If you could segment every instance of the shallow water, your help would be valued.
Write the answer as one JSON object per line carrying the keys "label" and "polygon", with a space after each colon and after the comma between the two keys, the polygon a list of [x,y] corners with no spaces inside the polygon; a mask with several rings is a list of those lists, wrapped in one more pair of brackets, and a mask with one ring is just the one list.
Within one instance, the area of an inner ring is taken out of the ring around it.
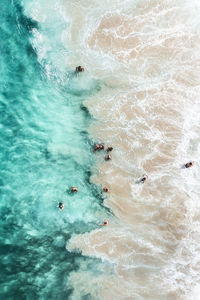
{"label": "shallow water", "polygon": [[[200,29],[198,1],[112,1],[43,1],[30,1],[22,2],[26,18],[21,20],[22,10],[14,3],[7,8],[3,25],[8,31],[11,43],[4,46],[9,53],[3,57],[6,94],[2,94],[2,102],[6,113],[1,136],[3,148],[1,212],[4,217],[2,224],[3,271],[6,275],[2,287],[2,299],[115,299],[151,299],[155,300],[200,299],[199,274],[199,183],[199,79],[200,75],[199,38]],[[92,145],[95,140],[113,146],[112,161],[104,162],[104,153],[93,154]],[[73,196],[66,193],[66,189],[72,185],[79,186],[79,193]],[[87,70],[79,76],[74,76],[73,69],[80,64]],[[100,189],[106,185],[111,191],[104,201]],[[185,170],[182,165],[190,160],[195,160],[195,167]],[[105,218],[109,219],[109,226],[100,229],[97,225]],[[136,182],[145,173],[150,177],[143,185]],[[60,212],[57,207],[59,201],[65,201],[65,210]],[[11,48],[15,59],[9,61]]]}

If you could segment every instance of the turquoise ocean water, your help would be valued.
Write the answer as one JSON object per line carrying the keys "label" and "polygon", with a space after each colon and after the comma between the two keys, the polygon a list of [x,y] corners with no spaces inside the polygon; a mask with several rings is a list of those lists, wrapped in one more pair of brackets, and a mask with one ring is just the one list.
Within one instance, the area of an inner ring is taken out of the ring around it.
{"label": "turquoise ocean water", "polygon": [[[85,232],[95,228],[109,213],[104,207],[100,187],[93,185],[90,180],[92,166],[94,162],[94,156],[92,152],[93,141],[89,140],[87,132],[88,127],[93,120],[82,103],[89,95],[97,93],[102,84],[89,78],[87,88],[80,84],[81,76],[77,77],[72,70],[65,70],[62,66],[62,49],[54,53],[49,52],[43,61],[40,61],[31,41],[34,30],[39,29],[39,24],[25,15],[23,4],[19,1],[1,0],[1,21],[0,25],[1,51],[0,108],[1,112],[0,119],[1,137],[0,191],[1,195],[0,208],[0,299],[20,300],[25,299],[68,299],[74,288],[68,283],[69,273],[78,271],[81,262],[85,261],[85,270],[90,270],[96,277],[99,273],[100,261],[82,256],[78,253],[69,253],[66,249],[66,243],[72,235]],[[55,53],[57,60],[61,67],[61,74],[50,62]],[[71,185],[79,186],[79,193],[71,195],[66,191]],[[57,204],[61,201],[65,203],[65,209],[60,211]],[[90,296],[83,293],[83,299],[90,299]],[[50,76],[45,68],[49,62]],[[56,38],[51,40],[54,44]]]}
{"label": "turquoise ocean water", "polygon": [[[200,195],[199,178],[200,174],[199,161],[200,71],[199,48],[200,42],[199,1],[159,0],[92,1],[84,0],[1,0],[0,45],[0,140],[1,154],[0,175],[0,300],[119,300],[200,300],[199,271]],[[112,161],[104,162],[105,151],[94,155],[93,146],[97,141],[113,147]],[[75,74],[74,70],[77,65],[84,65],[85,73]],[[145,185],[136,184],[143,174],[149,175]],[[75,194],[68,194],[70,186],[77,186],[80,191]],[[195,161],[194,167],[184,170],[183,163]],[[102,186],[109,187],[110,194],[102,194]],[[109,219],[109,226],[99,226],[105,219]],[[64,211],[58,208],[59,201],[65,204]]]}

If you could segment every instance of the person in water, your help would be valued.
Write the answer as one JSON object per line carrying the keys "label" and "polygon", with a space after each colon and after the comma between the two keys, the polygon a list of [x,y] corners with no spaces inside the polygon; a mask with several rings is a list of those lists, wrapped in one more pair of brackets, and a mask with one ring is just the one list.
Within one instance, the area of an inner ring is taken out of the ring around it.
{"label": "person in water", "polygon": [[58,206],[62,211],[64,208],[64,204],[61,202],[60,201]]}
{"label": "person in water", "polygon": [[190,162],[192,161],[189,162],[184,165],[186,169],[187,168],[192,167],[194,164],[194,162]]}
{"label": "person in water", "polygon": [[107,147],[106,151],[109,152],[111,152],[113,149],[113,147],[109,147],[111,146]]}
{"label": "person in water", "polygon": [[105,156],[105,160],[108,161],[112,159],[110,154],[109,154]]}
{"label": "person in water", "polygon": [[104,150],[104,145],[102,144],[95,144],[94,149],[94,153],[97,151]]}
{"label": "person in water", "polygon": [[99,225],[101,226],[107,226],[108,224],[108,220],[104,220],[104,223],[102,224]]}
{"label": "person in water", "polygon": [[69,192],[73,192],[74,193],[78,192],[78,188],[76,187],[71,187],[69,191]]}
{"label": "person in water", "polygon": [[103,190],[106,194],[107,193],[109,192],[109,189],[106,187],[104,187]]}
{"label": "person in water", "polygon": [[80,73],[78,72],[84,72],[84,68],[82,66],[78,66],[77,68],[76,66],[76,72]]}
{"label": "person in water", "polygon": [[148,176],[147,175],[143,175],[143,176],[140,180],[141,183],[143,183],[147,180]]}

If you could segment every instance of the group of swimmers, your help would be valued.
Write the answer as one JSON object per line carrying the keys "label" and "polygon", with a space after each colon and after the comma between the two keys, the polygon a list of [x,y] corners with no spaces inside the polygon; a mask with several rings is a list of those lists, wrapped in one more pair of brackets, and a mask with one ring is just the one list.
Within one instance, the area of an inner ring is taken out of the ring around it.
{"label": "group of swimmers", "polygon": [[[69,189],[70,190],[67,192],[71,193],[77,193],[78,192],[78,188],[73,186]],[[63,202],[59,202],[58,206],[62,211],[64,208],[64,203]]]}
{"label": "group of swimmers", "polygon": [[[113,147],[109,146],[106,149],[105,161],[108,161],[112,159],[110,152],[113,150]],[[97,150],[98,151],[104,150],[104,145],[102,144],[95,144],[94,148],[94,152],[95,154]],[[142,183],[142,184],[148,179],[148,175],[144,175],[136,182],[138,183]],[[76,193],[78,192],[78,188],[73,186],[69,189],[68,193]],[[189,168],[193,166],[194,165],[194,161],[191,161],[185,164],[184,165],[185,168]],[[76,73],[84,72],[84,68],[82,66],[78,66],[77,68],[76,66]],[[64,208],[64,204],[61,202],[60,201],[58,206],[62,211]],[[104,220],[103,224],[100,224],[100,226],[107,226],[108,224],[108,220]],[[110,190],[106,187],[104,187],[103,190],[106,193],[110,192],[108,191]]]}
{"label": "group of swimmers", "polygon": [[[74,186],[73,186],[67,191],[70,193],[76,193],[78,192],[78,188]],[[59,209],[63,210],[64,208],[64,204],[63,202],[59,202],[58,206],[59,208]],[[104,220],[103,224],[100,224],[100,226],[107,226],[108,224],[108,220]],[[107,193],[109,192],[108,188],[104,187],[103,190],[103,191]]]}
{"label": "group of swimmers", "polygon": [[[113,150],[113,147],[109,146],[110,147],[107,147],[106,151],[107,153],[105,157],[105,160],[108,161],[112,159],[110,152]],[[94,147],[94,153],[96,153],[96,151],[104,150],[104,145],[102,144],[96,144]]]}

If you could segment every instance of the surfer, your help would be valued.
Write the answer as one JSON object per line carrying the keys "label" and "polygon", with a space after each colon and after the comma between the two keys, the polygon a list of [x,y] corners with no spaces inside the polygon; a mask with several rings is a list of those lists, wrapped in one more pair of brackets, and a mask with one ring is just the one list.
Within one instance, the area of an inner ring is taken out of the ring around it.
{"label": "surfer", "polygon": [[186,169],[187,168],[192,167],[194,164],[194,162],[190,162],[192,161],[189,162],[184,165]]}

